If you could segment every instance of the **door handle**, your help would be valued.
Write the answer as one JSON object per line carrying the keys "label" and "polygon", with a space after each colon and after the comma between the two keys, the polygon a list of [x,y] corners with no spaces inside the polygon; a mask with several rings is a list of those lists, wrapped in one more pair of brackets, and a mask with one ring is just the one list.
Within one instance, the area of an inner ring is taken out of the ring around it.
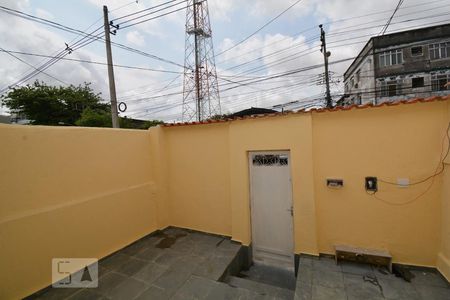
{"label": "door handle", "polygon": [[294,213],[293,206],[292,206],[288,209],[286,210],[289,211],[290,211],[291,215],[292,217],[293,215],[293,211]]}

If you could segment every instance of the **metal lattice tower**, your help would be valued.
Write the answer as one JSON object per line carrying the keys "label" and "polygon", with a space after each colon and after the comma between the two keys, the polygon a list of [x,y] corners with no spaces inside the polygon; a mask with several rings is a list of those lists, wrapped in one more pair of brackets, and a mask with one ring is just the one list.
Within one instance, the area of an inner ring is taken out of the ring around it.
{"label": "metal lattice tower", "polygon": [[182,113],[183,121],[201,121],[221,114],[221,110],[219,93],[211,28],[207,0],[189,0],[186,17],[185,63],[184,74],[183,103],[183,111]]}

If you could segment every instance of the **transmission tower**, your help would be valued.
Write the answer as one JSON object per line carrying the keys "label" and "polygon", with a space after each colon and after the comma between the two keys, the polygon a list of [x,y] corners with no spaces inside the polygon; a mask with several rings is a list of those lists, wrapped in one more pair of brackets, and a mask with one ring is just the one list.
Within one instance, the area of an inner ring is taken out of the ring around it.
{"label": "transmission tower", "polygon": [[221,110],[219,93],[211,28],[207,0],[189,0],[187,9],[186,20],[185,59],[184,74],[183,101],[183,111],[182,113],[183,121],[201,121],[221,114]]}

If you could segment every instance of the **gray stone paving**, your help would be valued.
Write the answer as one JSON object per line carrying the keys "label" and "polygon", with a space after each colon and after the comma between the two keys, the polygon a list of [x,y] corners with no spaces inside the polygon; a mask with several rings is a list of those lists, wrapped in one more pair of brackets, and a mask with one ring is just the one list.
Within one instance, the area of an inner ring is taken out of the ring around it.
{"label": "gray stone paving", "polygon": [[255,291],[218,281],[223,279],[227,268],[238,253],[241,245],[233,242],[226,238],[174,228],[164,230],[163,235],[144,238],[99,262],[99,288],[85,289],[58,289],[50,288],[29,298],[34,299],[125,299],[129,300],[134,299],[142,300],[149,299],[220,299],[292,299],[292,296],[287,298],[279,290],[277,294],[268,295],[260,291]]}
{"label": "gray stone paving", "polygon": [[414,300],[450,300],[450,284],[438,273],[432,270],[426,270],[410,269],[415,276],[410,283],[391,274],[385,274],[376,268],[369,265],[345,262],[341,262],[337,266],[333,258],[322,257],[318,258],[309,256],[301,256],[300,259],[295,296],[295,300],[322,300],[329,299],[338,300],[342,299],[349,300],[376,300],[381,299]]}
{"label": "gray stone paving", "polygon": [[[410,284],[390,274],[383,274],[371,266],[348,263],[335,264],[334,260],[329,258],[316,258],[309,256],[300,256],[299,271],[296,282],[295,295],[288,282],[281,288],[263,276],[264,271],[255,269],[247,273],[248,278],[229,276],[225,277],[227,268],[236,256],[242,246],[225,238],[174,228],[164,230],[163,235],[144,238],[99,262],[99,287],[91,289],[49,289],[31,296],[30,299],[136,299],[140,300],[151,299],[212,299],[216,300],[225,299],[297,299],[313,300],[330,299],[336,300],[343,299],[349,300],[358,299],[368,300],[385,299],[450,300],[450,285],[437,273],[431,271],[411,270],[415,277]],[[252,281],[252,276],[258,279]]]}

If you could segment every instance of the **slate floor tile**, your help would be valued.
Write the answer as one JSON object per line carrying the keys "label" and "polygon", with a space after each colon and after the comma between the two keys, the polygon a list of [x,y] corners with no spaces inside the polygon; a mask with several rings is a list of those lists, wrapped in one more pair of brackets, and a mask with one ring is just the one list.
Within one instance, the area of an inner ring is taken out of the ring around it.
{"label": "slate floor tile", "polygon": [[27,299],[38,299],[55,300],[64,299],[74,295],[75,294],[81,291],[83,289],[62,288],[55,288],[51,287],[41,293],[33,295]]}
{"label": "slate floor tile", "polygon": [[187,256],[183,256],[176,260],[173,266],[177,268],[179,270],[193,273],[196,268],[200,265],[204,264],[206,260],[206,258],[199,256],[194,255],[191,255]]}
{"label": "slate floor tile", "polygon": [[158,265],[160,264],[149,262],[151,263],[146,264],[144,268],[143,268],[133,275],[133,277],[146,283],[146,284],[150,284],[152,283],[168,269],[168,267],[163,265]]}
{"label": "slate floor tile", "polygon": [[170,249],[188,254],[192,252],[194,248],[195,244],[194,241],[193,241],[189,239],[178,239],[170,248]]}
{"label": "slate floor tile", "polygon": [[127,276],[113,272],[110,272],[104,276],[100,278],[99,277],[98,287],[91,290],[94,292],[103,296],[108,296],[112,290],[127,279]]}
{"label": "slate floor tile", "polygon": [[68,299],[73,300],[106,300],[107,298],[96,293],[90,289],[85,289],[81,291],[68,298]]}
{"label": "slate floor tile", "polygon": [[245,292],[241,290],[240,292],[238,288],[231,287],[226,284],[222,283],[218,283],[210,292],[205,298],[205,299],[216,300],[232,300],[239,299],[240,296],[245,296]]}
{"label": "slate floor tile", "polygon": [[[239,295],[239,300],[274,300],[276,299],[279,300],[283,298],[277,298],[272,296],[266,295],[262,295],[248,290],[242,289],[239,291],[240,297]],[[291,296],[290,300],[293,298]]]}
{"label": "slate floor tile", "polygon": [[207,278],[216,281],[220,279],[224,273],[228,265],[229,264],[225,261],[218,258],[208,258],[205,262],[197,266],[193,272],[193,274],[198,276]]}
{"label": "slate floor tile", "polygon": [[355,275],[359,275],[374,274],[374,272],[372,266],[368,264],[357,263],[353,262],[340,262],[339,264],[341,268],[343,273],[353,274]]}
{"label": "slate floor tile", "polygon": [[310,256],[305,255],[301,255],[299,261],[299,266],[307,266],[312,267],[313,265],[313,260],[314,258]]}
{"label": "slate floor tile", "polygon": [[131,257],[130,259],[123,264],[118,268],[117,267],[116,272],[129,276],[131,276],[135,274],[144,268],[145,268],[148,263],[147,261]]}
{"label": "slate floor tile", "polygon": [[416,289],[418,289],[418,293],[421,295],[422,299],[444,300],[450,300],[450,290],[449,288],[445,288],[430,286],[421,286]]}
{"label": "slate floor tile", "polygon": [[314,270],[318,270],[329,271],[339,272],[341,271],[341,267],[340,266],[336,264],[335,260],[333,258],[325,257],[319,257],[321,258],[312,261],[313,266]]}
{"label": "slate floor tile", "polygon": [[155,261],[157,263],[163,265],[169,266],[169,267],[174,265],[178,259],[179,260],[181,258],[186,256],[184,253],[176,251],[174,251],[170,249],[166,249]]}
{"label": "slate floor tile", "polygon": [[312,285],[313,275],[313,268],[305,264],[306,265],[300,265],[297,277],[297,286],[300,282],[303,285]]}
{"label": "slate floor tile", "polygon": [[390,274],[389,276],[377,276],[379,282],[382,288],[383,294],[386,299],[404,299],[417,300],[421,299],[421,298],[414,285],[408,282],[407,282],[400,278],[394,276],[394,275]]}
{"label": "slate floor tile", "polygon": [[191,276],[180,288],[171,299],[176,300],[200,299],[204,299],[212,290],[217,284],[217,282],[203,278],[195,276]]}
{"label": "slate floor tile", "polygon": [[137,300],[164,300],[169,299],[169,297],[166,293],[164,289],[154,286],[150,286],[149,288],[139,295],[136,299]]}
{"label": "slate floor tile", "polygon": [[314,270],[313,271],[313,282],[312,280],[313,285],[319,285],[331,288],[344,288],[344,284],[343,275],[341,272]]}
{"label": "slate floor tile", "polygon": [[297,282],[294,299],[297,300],[311,300],[312,298],[312,286],[313,285],[300,283],[299,285]]}
{"label": "slate floor tile", "polygon": [[134,299],[146,290],[148,287],[146,284],[133,278],[128,277],[128,278],[108,292],[107,296],[111,299],[118,300],[125,300]]}
{"label": "slate floor tile", "polygon": [[331,288],[323,286],[317,285],[313,285],[312,290],[312,300],[331,300],[329,299],[338,300],[346,300],[347,296],[344,288]]}
{"label": "slate floor tile", "polygon": [[412,279],[412,283],[417,286],[419,285],[423,285],[430,286],[447,288],[450,286],[449,285],[441,275],[431,271],[413,270],[410,271],[416,276]]}
{"label": "slate floor tile", "polygon": [[373,300],[384,299],[380,287],[373,284],[367,281],[365,281],[362,275],[344,274],[344,278],[345,288],[347,294],[348,300],[362,300],[360,299],[369,300]]}
{"label": "slate floor tile", "polygon": [[187,280],[190,277],[191,273],[189,272],[180,271],[175,268],[169,268],[160,276],[152,284],[163,289],[164,289],[168,296],[172,296]]}
{"label": "slate floor tile", "polygon": [[136,254],[135,257],[141,259],[151,262],[155,261],[157,259],[163,254],[164,254],[165,250],[157,248],[152,246],[152,247],[147,248],[144,250]]}
{"label": "slate floor tile", "polygon": [[126,255],[120,253],[116,253],[104,259],[99,262],[99,266],[111,270],[115,270],[119,268],[126,262],[130,259],[130,257]]}

